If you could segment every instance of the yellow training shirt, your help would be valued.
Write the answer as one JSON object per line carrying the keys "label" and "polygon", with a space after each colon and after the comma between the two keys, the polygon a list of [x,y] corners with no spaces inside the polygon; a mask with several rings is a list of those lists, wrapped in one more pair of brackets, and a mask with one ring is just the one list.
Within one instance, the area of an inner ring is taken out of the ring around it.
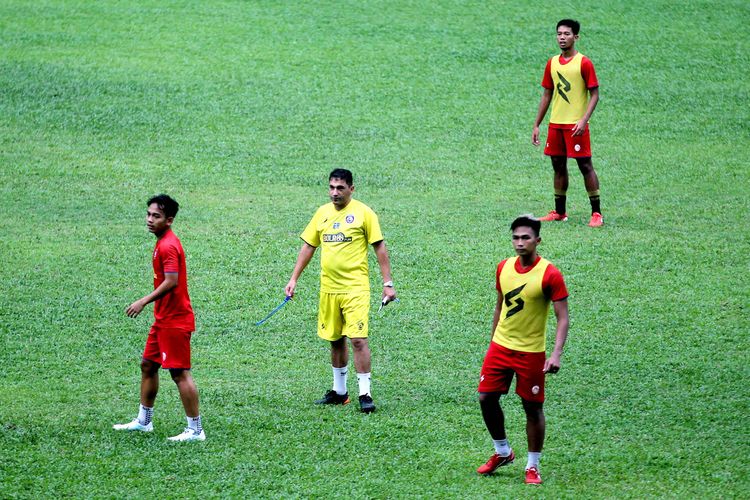
{"label": "yellow training shirt", "polygon": [[499,274],[499,285],[503,294],[503,300],[499,320],[493,336],[493,341],[507,348],[519,351],[530,352],[544,352],[546,347],[546,327],[550,303],[550,299],[545,296],[542,283],[545,273],[550,263],[542,257],[529,272],[519,273],[516,269],[516,262],[518,256],[507,260]]}
{"label": "yellow training shirt", "polygon": [[368,245],[384,240],[377,216],[371,208],[352,198],[349,204],[341,210],[337,210],[332,202],[319,208],[301,235],[302,240],[315,247],[321,247],[321,293],[343,293],[369,291],[369,283],[367,249]]}
{"label": "yellow training shirt", "polygon": [[589,95],[586,83],[581,72],[581,66],[584,56],[578,52],[574,57],[565,64],[560,64],[560,55],[554,56],[551,60],[550,71],[553,83],[553,93],[550,123],[559,124],[575,124],[584,116],[588,103]]}

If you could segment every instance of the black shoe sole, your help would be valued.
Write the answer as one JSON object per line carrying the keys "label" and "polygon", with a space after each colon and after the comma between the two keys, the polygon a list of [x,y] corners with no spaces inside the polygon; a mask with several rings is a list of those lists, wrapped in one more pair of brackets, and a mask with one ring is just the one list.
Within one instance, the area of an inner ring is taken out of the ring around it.
{"label": "black shoe sole", "polygon": [[344,401],[332,401],[318,400],[314,401],[314,404],[319,405],[346,405],[348,404],[352,401],[348,398]]}

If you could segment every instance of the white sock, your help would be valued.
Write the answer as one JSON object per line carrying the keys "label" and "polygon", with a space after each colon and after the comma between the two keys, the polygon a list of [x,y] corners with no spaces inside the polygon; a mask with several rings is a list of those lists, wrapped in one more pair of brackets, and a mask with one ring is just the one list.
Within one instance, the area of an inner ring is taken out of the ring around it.
{"label": "white sock", "polygon": [[502,457],[506,457],[510,455],[511,451],[509,444],[507,439],[500,440],[493,440],[494,445],[496,453]]}
{"label": "white sock", "polygon": [[533,467],[537,469],[539,468],[539,464],[541,453],[542,452],[530,452],[529,450],[528,455],[527,464],[526,469]]}
{"label": "white sock", "polygon": [[202,425],[201,416],[199,415],[196,417],[192,417],[186,416],[188,427],[195,432],[199,434],[203,430]]}
{"label": "white sock", "polygon": [[357,375],[359,386],[359,396],[366,395],[370,395],[370,391],[371,371],[366,373],[357,373]]}
{"label": "white sock", "polygon": [[333,389],[337,394],[342,395],[347,394],[347,380],[348,368],[346,367],[337,368],[332,366],[333,376]]}
{"label": "white sock", "polygon": [[147,425],[152,422],[153,415],[153,411],[154,411],[153,407],[146,407],[141,404],[139,406],[138,420],[141,425]]}

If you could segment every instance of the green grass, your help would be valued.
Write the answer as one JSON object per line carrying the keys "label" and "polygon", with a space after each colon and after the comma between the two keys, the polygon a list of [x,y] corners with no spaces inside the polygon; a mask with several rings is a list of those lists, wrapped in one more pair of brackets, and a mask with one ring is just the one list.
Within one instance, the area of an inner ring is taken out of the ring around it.
{"label": "green grass", "polygon": [[[750,497],[750,445],[748,284],[750,144],[746,66],[750,9],[745,2],[574,2],[567,7],[503,2],[149,2],[5,1],[0,7],[0,481],[0,497],[467,497]],[[511,253],[507,224],[518,213],[551,209],[551,168],[529,141],[544,61],[555,52],[554,24],[570,14],[584,25],[579,49],[595,62],[603,97],[590,125],[606,224],[599,232],[586,227],[587,202],[579,173],[572,173],[568,224],[543,227],[541,252],[564,272],[571,295],[571,332],[561,373],[549,381],[543,488],[531,491],[522,484],[525,442],[521,404],[515,395],[504,400],[510,440],[521,462],[485,479],[473,471],[492,452],[475,397],[478,373],[489,337],[495,264]],[[358,197],[378,212],[389,244],[400,304],[371,319],[376,414],[365,418],[353,408],[317,408],[309,403],[331,383],[327,347],[315,335],[318,262],[314,262],[300,280],[297,299],[260,329],[253,324],[280,301],[299,246],[298,236],[316,207],[325,202],[325,175],[336,165],[354,170]],[[184,423],[176,389],[164,376],[153,435],[120,435],[110,425],[131,418],[137,407],[138,364],[151,313],[130,321],[122,311],[149,290],[152,237],[144,230],[144,200],[164,190],[183,205],[175,227],[188,253],[191,298],[199,320],[192,355],[209,440],[197,446],[173,446],[164,440]]]}

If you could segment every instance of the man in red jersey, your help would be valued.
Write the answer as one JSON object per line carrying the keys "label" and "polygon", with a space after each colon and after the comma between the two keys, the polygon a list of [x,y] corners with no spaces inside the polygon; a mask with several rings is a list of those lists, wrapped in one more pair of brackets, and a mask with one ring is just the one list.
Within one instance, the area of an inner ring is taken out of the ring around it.
{"label": "man in red jersey", "polygon": [[575,44],[579,37],[580,23],[571,19],[563,19],[557,23],[557,41],[562,53],[548,60],[542,81],[543,91],[532,133],[532,145],[539,146],[539,127],[551,102],[552,108],[544,154],[550,157],[554,173],[555,208],[541,221],[567,221],[566,196],[568,185],[567,158],[575,158],[581,171],[589,198],[592,212],[589,227],[599,227],[603,225],[600,204],[599,180],[592,164],[588,122],[599,100],[599,85],[593,64],[589,59],[575,49]]}
{"label": "man in red jersey", "polygon": [[136,318],[147,304],[154,302],[154,322],[148,335],[141,364],[140,407],[138,417],[126,424],[116,424],[112,427],[117,430],[152,432],[153,408],[159,385],[159,367],[169,369],[172,378],[177,385],[186,415],[188,425],[181,434],[168,438],[172,441],[204,441],[205,437],[199,412],[199,401],[197,389],[191,374],[190,339],[195,327],[194,315],[188,295],[186,261],[181,243],[171,228],[179,207],[178,203],[167,195],[161,194],[148,200],[146,221],[149,231],[156,236],[157,242],[153,253],[154,291],[129,305],[125,312],[131,318]]}
{"label": "man in red jersey", "polygon": [[[496,278],[497,300],[493,318],[491,342],[482,367],[478,392],[483,417],[496,451],[486,463],[476,470],[481,474],[492,474],[497,468],[514,462],[515,454],[509,445],[505,430],[504,416],[500,403],[500,396],[508,393],[512,377],[516,374],[516,393],[521,397],[526,416],[528,455],[525,480],[527,484],[540,484],[539,463],[545,435],[545,419],[543,410],[545,374],[558,372],[569,325],[566,285],[560,271],[548,261],[539,256],[536,249],[541,240],[539,236],[541,225],[538,219],[528,216],[520,216],[511,223],[512,240],[517,256],[502,261],[497,267]],[[557,321],[555,346],[550,357],[546,359],[546,326],[550,303],[552,303]]]}

